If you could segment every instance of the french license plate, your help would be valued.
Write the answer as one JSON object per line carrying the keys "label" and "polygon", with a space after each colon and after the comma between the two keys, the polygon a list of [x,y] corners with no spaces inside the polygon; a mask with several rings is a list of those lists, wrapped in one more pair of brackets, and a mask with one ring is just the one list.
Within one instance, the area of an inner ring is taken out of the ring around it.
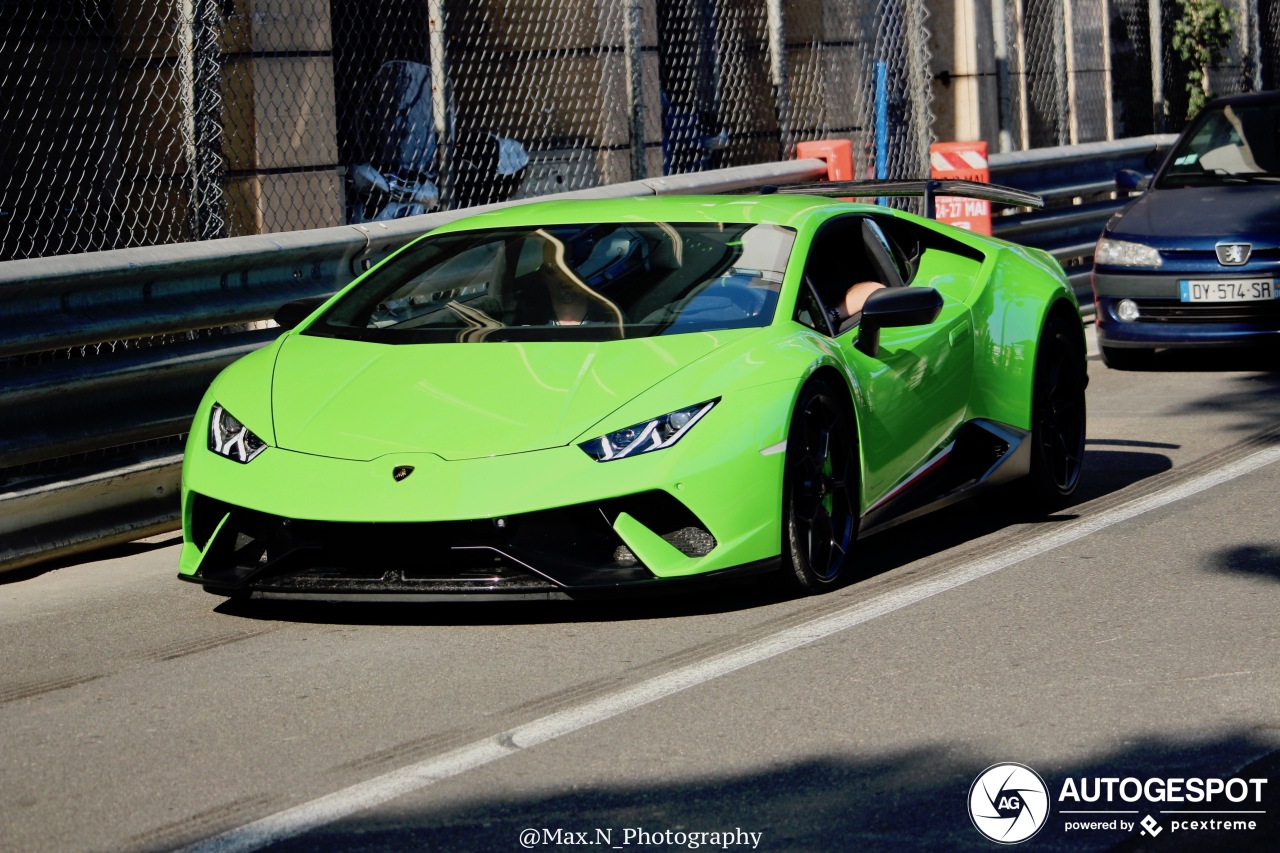
{"label": "french license plate", "polygon": [[1271,300],[1280,297],[1275,279],[1244,279],[1240,280],[1183,280],[1179,281],[1181,302],[1230,302]]}

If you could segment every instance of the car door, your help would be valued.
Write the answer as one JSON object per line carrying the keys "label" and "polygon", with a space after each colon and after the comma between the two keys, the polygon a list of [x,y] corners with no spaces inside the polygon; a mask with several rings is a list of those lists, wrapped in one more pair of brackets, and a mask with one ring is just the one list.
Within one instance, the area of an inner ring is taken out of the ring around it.
{"label": "car door", "polygon": [[[871,356],[855,348],[859,329],[858,316],[830,331],[840,354],[855,375],[861,397],[858,413],[864,468],[863,493],[868,507],[901,489],[936,458],[965,417],[969,399],[973,352],[973,332],[966,292],[943,283],[938,289],[944,304],[936,321],[924,326],[882,329],[878,351]],[[806,266],[806,285],[826,318],[830,307],[855,282],[873,278],[892,287],[930,286],[930,282],[915,282],[912,252],[917,251],[909,225],[862,215],[844,215],[825,222],[816,235]],[[895,239],[885,234],[888,226]]]}

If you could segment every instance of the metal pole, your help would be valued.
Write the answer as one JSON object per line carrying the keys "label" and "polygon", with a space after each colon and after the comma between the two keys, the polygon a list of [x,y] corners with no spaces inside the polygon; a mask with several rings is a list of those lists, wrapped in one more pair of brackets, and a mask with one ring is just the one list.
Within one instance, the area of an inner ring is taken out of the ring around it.
{"label": "metal pole", "polygon": [[929,105],[931,95],[932,75],[929,68],[928,30],[926,25],[927,11],[922,0],[912,0],[907,7],[907,41],[909,46],[907,60],[907,91],[910,104],[911,116],[907,139],[914,139],[916,145],[911,162],[905,165],[904,173],[908,175],[923,173],[929,166],[929,148],[932,141],[932,127]]}
{"label": "metal pole", "polygon": [[1030,148],[1030,123],[1028,82],[1026,52],[1025,12],[1023,0],[1013,0],[1015,7],[1015,18],[1017,29],[1016,47],[1018,62],[1018,84],[1020,140],[1020,149],[1025,150]]}
{"label": "metal pole", "polygon": [[1246,18],[1245,72],[1247,88],[1252,91],[1257,91],[1263,88],[1261,64],[1261,40],[1259,7],[1258,0],[1245,0]]}
{"label": "metal pole", "polygon": [[[219,42],[219,11],[214,0],[196,0],[191,9],[190,80],[190,116],[188,127],[191,134],[191,145],[188,150],[192,172],[191,185],[194,239],[203,240],[227,237],[226,204],[222,183],[223,168],[222,137],[221,48]],[[189,73],[184,62],[184,73]]]}
{"label": "metal pole", "polygon": [[1115,123],[1113,89],[1113,77],[1111,59],[1110,8],[1110,0],[1099,0],[1102,18],[1102,47],[1103,69],[1103,85],[1105,113],[1105,139],[1110,140],[1115,139]]}
{"label": "metal pole", "polygon": [[643,70],[641,0],[628,0],[626,11],[625,32],[625,54],[629,80],[629,93],[631,118],[632,180],[639,180],[647,177],[645,138],[644,77]]}
{"label": "metal pole", "polygon": [[202,209],[200,199],[203,193],[199,157],[200,148],[197,133],[197,105],[202,98],[201,84],[196,75],[197,56],[196,45],[203,35],[203,23],[199,18],[193,0],[181,0],[181,16],[189,25],[180,33],[179,66],[181,77],[182,117],[182,134],[184,157],[189,174],[189,187],[191,212],[190,239],[201,240],[200,218]]}
{"label": "metal pole", "polygon": [[[877,60],[874,67],[874,112],[875,116],[874,137],[874,172],[876,180],[885,180],[888,176],[888,95],[887,66],[885,60]],[[887,203],[886,197],[878,197],[876,203],[882,206]]]}
{"label": "metal pole", "polygon": [[782,5],[782,0],[766,0],[771,75],[775,98],[777,118],[780,135],[781,157],[786,160],[791,157],[794,145],[786,60],[786,44]]}
{"label": "metal pole", "polygon": [[429,41],[431,61],[433,118],[437,139],[440,201],[441,209],[451,209],[454,204],[455,189],[454,160],[456,137],[453,115],[453,98],[449,72],[447,49],[447,15],[446,0],[428,0],[429,28]]}
{"label": "metal pole", "polygon": [[1078,99],[1075,42],[1074,10],[1071,1],[1067,0],[1063,5],[1063,35],[1066,78],[1066,114],[1068,118],[1069,143],[1074,144],[1079,142],[1080,106]]}
{"label": "metal pole", "polygon": [[1005,15],[1005,0],[990,0],[995,57],[998,110],[998,151],[1007,152],[1012,151],[1012,112],[1008,50],[1008,36]]}
{"label": "metal pole", "polygon": [[1161,5],[1160,0],[1148,0],[1150,52],[1152,69],[1152,91],[1153,121],[1156,132],[1164,132],[1166,124],[1163,73],[1163,51]]}
{"label": "metal pole", "polygon": [[1069,127],[1071,103],[1070,89],[1071,83],[1068,53],[1067,30],[1068,13],[1066,10],[1067,0],[1053,4],[1054,71],[1056,126],[1056,139],[1058,145],[1067,145],[1072,141]]}

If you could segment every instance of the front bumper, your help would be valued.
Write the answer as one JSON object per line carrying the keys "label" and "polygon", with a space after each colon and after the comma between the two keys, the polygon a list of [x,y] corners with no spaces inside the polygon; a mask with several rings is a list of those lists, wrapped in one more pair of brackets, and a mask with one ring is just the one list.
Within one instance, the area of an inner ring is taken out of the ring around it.
{"label": "front bumper", "polygon": [[[1182,303],[1179,298],[1179,281],[1188,278],[1236,279],[1253,275],[1251,271],[1209,275],[1196,273],[1122,274],[1094,271],[1093,282],[1095,296],[1097,337],[1100,345],[1117,348],[1196,347],[1240,346],[1280,341],[1280,300],[1230,303]],[[1123,322],[1116,316],[1115,307],[1121,299],[1132,299],[1139,307],[1139,317],[1135,321]],[[1271,278],[1275,273],[1268,271],[1262,274]]]}
{"label": "front bumper", "polygon": [[[642,545],[651,560],[657,548],[676,552],[683,561],[704,560],[719,544],[694,514],[666,492],[652,492],[616,499],[503,517],[450,522],[331,522],[285,518],[226,504],[190,493],[192,539],[205,543],[197,570],[180,578],[203,585],[209,591],[232,595],[243,592],[266,598],[397,600],[453,599],[478,594],[510,598],[552,598],[624,588],[633,589],[673,583],[681,578],[663,579],[647,568],[618,531],[619,525],[650,531],[662,543]],[[692,576],[697,578],[773,568],[772,560],[753,565]]]}
{"label": "front bumper", "polygon": [[[179,576],[215,592],[266,597],[390,599],[458,598],[473,595],[551,598],[613,589],[646,587],[775,567],[780,554],[783,453],[760,453],[784,439],[791,400],[788,385],[776,384],[735,396],[713,409],[720,424],[702,423],[671,448],[612,462],[596,462],[575,446],[453,462],[431,454],[393,454],[366,462],[325,458],[271,447],[245,465],[209,453],[198,434],[189,442],[184,466],[183,545]],[[413,474],[397,482],[391,473],[400,466],[413,466]]]}

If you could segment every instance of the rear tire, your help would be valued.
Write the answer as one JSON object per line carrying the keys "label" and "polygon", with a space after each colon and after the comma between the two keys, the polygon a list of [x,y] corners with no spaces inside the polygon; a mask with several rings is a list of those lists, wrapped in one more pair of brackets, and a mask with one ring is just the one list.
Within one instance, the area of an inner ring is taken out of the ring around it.
{"label": "rear tire", "polygon": [[783,533],[782,550],[785,573],[792,588],[808,594],[824,592],[837,586],[848,577],[853,560],[850,552],[857,538],[858,520],[859,470],[856,431],[848,406],[825,381],[815,379],[804,385],[793,412],[786,449],[783,491]]}
{"label": "rear tire", "polygon": [[1155,350],[1151,349],[1116,348],[1112,347],[1100,346],[1099,349],[1102,361],[1109,368],[1120,370],[1141,370],[1150,367],[1154,359]]}
{"label": "rear tire", "polygon": [[1078,486],[1083,469],[1086,426],[1086,408],[1085,389],[1087,382],[1086,359],[1079,331],[1059,314],[1054,314],[1046,322],[1037,355],[1032,404],[1032,455],[1028,486],[1032,498],[1044,509],[1057,509],[1067,504]]}

